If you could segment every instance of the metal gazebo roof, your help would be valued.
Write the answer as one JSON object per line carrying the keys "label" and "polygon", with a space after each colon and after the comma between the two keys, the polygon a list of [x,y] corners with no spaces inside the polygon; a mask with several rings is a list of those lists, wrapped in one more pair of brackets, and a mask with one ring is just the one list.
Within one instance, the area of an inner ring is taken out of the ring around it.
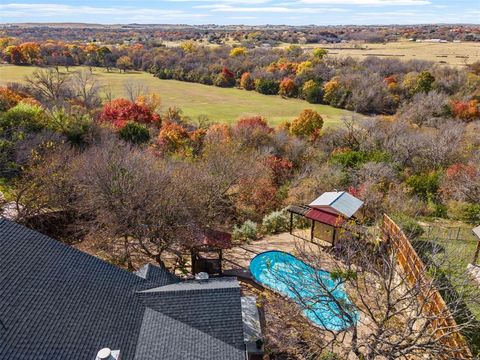
{"label": "metal gazebo roof", "polygon": [[321,210],[340,215],[348,219],[349,218],[354,215],[363,204],[363,202],[347,192],[343,191],[338,192],[326,192],[309,204],[310,207]]}

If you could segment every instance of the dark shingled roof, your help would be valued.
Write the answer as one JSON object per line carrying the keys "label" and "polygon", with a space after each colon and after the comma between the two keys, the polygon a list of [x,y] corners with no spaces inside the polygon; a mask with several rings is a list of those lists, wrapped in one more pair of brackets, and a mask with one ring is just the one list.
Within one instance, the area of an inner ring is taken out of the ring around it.
{"label": "dark shingled roof", "polygon": [[240,291],[236,280],[227,286],[224,281],[208,280],[204,289],[196,282],[181,282],[163,269],[149,265],[133,274],[5,219],[0,220],[0,359],[19,360],[59,360],[80,359],[93,360],[99,349],[106,347],[120,351],[122,360],[184,359],[239,360],[244,359]]}

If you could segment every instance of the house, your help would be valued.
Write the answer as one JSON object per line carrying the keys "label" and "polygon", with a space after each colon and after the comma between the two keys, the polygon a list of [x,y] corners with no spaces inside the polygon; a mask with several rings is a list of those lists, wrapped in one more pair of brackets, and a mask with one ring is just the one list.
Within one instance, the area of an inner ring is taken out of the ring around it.
{"label": "house", "polygon": [[336,191],[332,192],[326,192],[316,199],[307,205],[291,205],[287,207],[287,211],[290,212],[290,233],[293,233],[294,216],[300,216],[311,222],[310,231],[310,241],[314,242],[320,240],[334,245],[335,241],[339,235],[339,230],[346,224],[349,219],[352,219],[359,209],[363,206],[363,202],[347,192],[343,191]]}
{"label": "house", "polygon": [[168,359],[243,360],[247,358],[247,346],[242,315],[242,304],[239,282],[234,278],[222,278],[199,280],[181,280],[164,269],[151,265],[146,265],[135,273],[129,272],[6,219],[0,219],[0,359],[74,360],[145,360]]}

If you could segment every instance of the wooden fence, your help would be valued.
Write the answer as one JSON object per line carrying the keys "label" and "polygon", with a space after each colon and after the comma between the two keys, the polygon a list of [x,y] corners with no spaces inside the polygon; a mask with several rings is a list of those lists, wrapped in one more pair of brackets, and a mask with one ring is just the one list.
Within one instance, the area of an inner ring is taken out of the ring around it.
{"label": "wooden fence", "polygon": [[473,358],[472,354],[467,343],[458,330],[457,324],[450,312],[441,295],[432,283],[432,281],[426,273],[426,267],[408,239],[397,224],[388,216],[384,215],[382,230],[384,239],[389,241],[392,246],[395,247],[398,261],[411,284],[426,284],[419,289],[424,289],[419,300],[427,302],[424,307],[426,312],[434,318],[431,325],[432,330],[434,335],[441,339],[445,343],[446,349],[446,358],[452,358],[451,352],[455,353],[454,358],[463,359],[469,359]]}

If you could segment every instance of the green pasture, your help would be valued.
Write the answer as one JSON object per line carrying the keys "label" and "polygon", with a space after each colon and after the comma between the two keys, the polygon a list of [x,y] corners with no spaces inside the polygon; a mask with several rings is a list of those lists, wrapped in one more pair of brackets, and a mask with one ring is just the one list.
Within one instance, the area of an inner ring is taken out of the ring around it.
{"label": "green pasture", "polygon": [[[320,113],[324,119],[326,126],[334,126],[340,123],[343,116],[351,116],[351,112],[326,105],[311,104],[299,99],[284,99],[279,96],[271,96],[263,95],[253,91],[246,91],[234,88],[222,88],[193,83],[170,80],[161,80],[148,73],[140,72],[134,72],[120,73],[116,71],[108,72],[102,68],[94,68],[93,71],[99,82],[103,87],[103,91],[110,91],[114,97],[121,97],[126,95],[124,85],[127,82],[137,83],[147,88],[151,92],[159,94],[162,100],[162,107],[176,106],[182,109],[183,114],[194,119],[202,115],[207,116],[211,121],[231,123],[244,116],[257,115],[264,116],[273,126],[286,120],[292,120],[304,109],[313,109]],[[0,86],[12,82],[24,82],[26,77],[39,68],[24,66],[0,65]],[[70,67],[69,72],[79,71],[79,67]],[[67,69],[61,68],[62,73]]]}

